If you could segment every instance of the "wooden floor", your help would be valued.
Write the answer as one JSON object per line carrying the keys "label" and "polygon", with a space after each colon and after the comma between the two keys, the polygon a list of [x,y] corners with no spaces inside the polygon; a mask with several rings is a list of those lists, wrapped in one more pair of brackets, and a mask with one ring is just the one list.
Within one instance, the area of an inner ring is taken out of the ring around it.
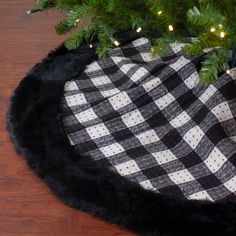
{"label": "wooden floor", "polygon": [[24,75],[30,68],[64,39],[55,35],[53,28],[54,23],[58,21],[62,15],[56,12],[35,14],[30,16],[26,15],[26,11],[35,4],[33,0],[0,0],[0,102],[0,236],[36,236],[40,235],[49,236],[75,236],[112,236],[116,235],[129,236],[134,235],[115,225],[111,225],[87,214],[72,209],[62,204],[49,190],[32,172],[21,157],[16,154],[7,134],[5,117],[9,99],[12,91]]}

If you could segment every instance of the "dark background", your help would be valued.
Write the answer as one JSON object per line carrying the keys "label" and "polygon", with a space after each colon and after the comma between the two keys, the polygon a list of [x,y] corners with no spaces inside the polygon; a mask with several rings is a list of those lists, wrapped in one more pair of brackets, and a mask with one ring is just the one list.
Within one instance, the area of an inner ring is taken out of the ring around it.
{"label": "dark background", "polygon": [[30,16],[25,13],[34,4],[34,0],[0,0],[0,236],[35,236],[39,235],[48,236],[58,236],[62,235],[71,236],[116,236],[120,235],[125,236],[129,236],[134,235],[115,225],[112,225],[93,217],[86,213],[79,212],[64,205],[55,197],[41,180],[36,177],[28,167],[23,159],[15,153],[13,146],[9,140],[8,134],[6,130],[6,122],[5,118],[10,95],[21,79],[30,68],[44,57],[51,50],[65,39],[56,35],[52,26],[61,18],[62,14],[57,12],[39,13]]}

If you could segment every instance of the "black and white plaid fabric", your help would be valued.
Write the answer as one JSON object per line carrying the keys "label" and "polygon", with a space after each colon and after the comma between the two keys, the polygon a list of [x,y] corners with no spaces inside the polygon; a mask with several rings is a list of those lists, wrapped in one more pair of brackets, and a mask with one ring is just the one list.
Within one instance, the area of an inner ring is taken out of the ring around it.
{"label": "black and white plaid fabric", "polygon": [[168,56],[161,58],[152,58],[149,52],[150,42],[145,38],[140,38],[131,43],[111,51],[106,59],[95,61],[89,65],[79,78],[67,82],[65,86],[61,106],[61,111],[65,128],[71,143],[82,156],[89,156],[102,165],[133,181],[138,182],[142,187],[159,193],[170,194],[191,199],[207,199],[211,201],[228,198],[236,198],[236,91],[232,93],[232,85],[236,80],[236,68],[224,74],[213,84],[203,87],[198,84],[198,67],[211,50],[198,56],[185,56],[182,50],[182,44],[170,44],[171,51]]}

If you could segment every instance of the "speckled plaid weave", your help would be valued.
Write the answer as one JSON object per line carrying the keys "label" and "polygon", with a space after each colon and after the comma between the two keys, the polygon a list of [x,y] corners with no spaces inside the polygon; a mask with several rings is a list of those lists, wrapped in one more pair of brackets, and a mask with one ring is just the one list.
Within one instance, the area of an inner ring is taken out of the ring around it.
{"label": "speckled plaid weave", "polygon": [[200,86],[198,82],[198,70],[202,62],[212,51],[206,52],[196,56],[187,56],[183,53],[182,44],[170,44],[170,53],[162,58],[153,58],[149,52],[150,42],[145,38],[140,38],[127,45],[111,50],[107,58],[95,61],[87,66],[86,70],[78,77],[66,83],[61,104],[61,112],[65,129],[69,139],[80,155],[92,157],[95,161],[129,179],[140,184],[143,188],[160,193],[174,195],[191,199],[207,199],[213,201],[228,198],[236,198],[236,91],[232,92],[231,85],[235,83],[236,75],[236,70],[232,69],[229,73],[225,73],[214,83],[205,87]]}

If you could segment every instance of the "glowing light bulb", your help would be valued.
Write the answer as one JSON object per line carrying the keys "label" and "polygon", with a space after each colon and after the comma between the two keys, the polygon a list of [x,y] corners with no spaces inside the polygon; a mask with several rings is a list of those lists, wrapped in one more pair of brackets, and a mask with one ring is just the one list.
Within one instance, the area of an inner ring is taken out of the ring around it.
{"label": "glowing light bulb", "polygon": [[223,32],[220,32],[220,37],[223,38],[225,37],[225,32],[221,31]]}
{"label": "glowing light bulb", "polygon": [[210,30],[211,32],[215,32],[216,30],[213,26]]}
{"label": "glowing light bulb", "polygon": [[169,25],[168,27],[169,31],[173,31],[174,29],[172,25]]}
{"label": "glowing light bulb", "polygon": [[114,45],[118,47],[120,44],[116,39],[114,42]]}
{"label": "glowing light bulb", "polygon": [[230,70],[227,70],[226,73],[229,74],[230,74]]}
{"label": "glowing light bulb", "polygon": [[162,13],[162,11],[159,11],[157,13],[159,17]]}
{"label": "glowing light bulb", "polygon": [[76,27],[80,20],[81,19],[76,19],[76,20],[74,24],[75,28]]}
{"label": "glowing light bulb", "polygon": [[89,44],[89,48],[93,48],[93,45],[91,44]]}
{"label": "glowing light bulb", "polygon": [[139,33],[143,30],[142,29],[140,26],[139,28],[137,28],[136,32]]}

